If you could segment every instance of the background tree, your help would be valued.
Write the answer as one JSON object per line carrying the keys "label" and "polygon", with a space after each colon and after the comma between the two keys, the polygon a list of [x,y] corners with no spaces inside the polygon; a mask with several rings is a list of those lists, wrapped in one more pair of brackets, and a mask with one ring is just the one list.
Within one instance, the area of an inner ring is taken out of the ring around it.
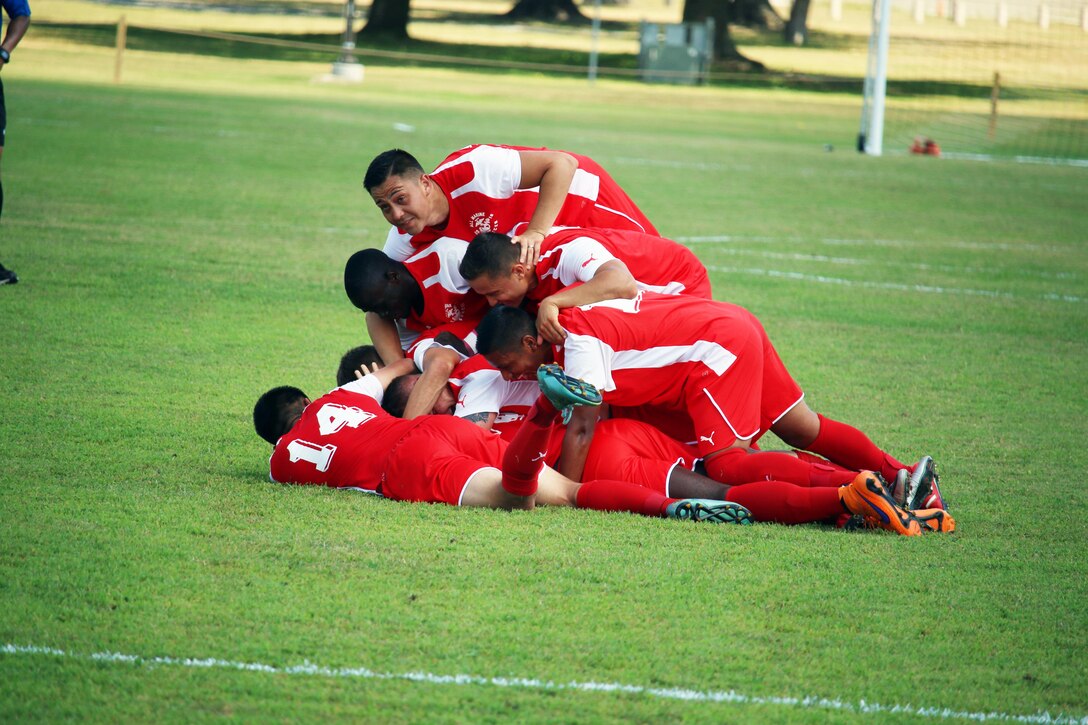
{"label": "background tree", "polygon": [[517,0],[514,6],[504,17],[512,19],[528,19],[555,22],[584,22],[589,20],[572,1],[574,0]]}
{"label": "background tree", "polygon": [[783,32],[785,41],[800,46],[806,44],[808,38],[807,19],[809,12],[811,0],[793,0],[790,15]]}
{"label": "background tree", "polygon": [[389,39],[404,40],[408,38],[407,28],[410,0],[373,0],[369,10],[367,22],[360,32],[360,36],[372,38],[378,36]]}
{"label": "background tree", "polygon": [[738,4],[743,3],[757,4],[760,0],[685,0],[682,22],[702,22],[711,17],[714,21],[714,60],[739,70],[764,70],[764,65],[741,54],[730,34],[729,27],[734,20]]}

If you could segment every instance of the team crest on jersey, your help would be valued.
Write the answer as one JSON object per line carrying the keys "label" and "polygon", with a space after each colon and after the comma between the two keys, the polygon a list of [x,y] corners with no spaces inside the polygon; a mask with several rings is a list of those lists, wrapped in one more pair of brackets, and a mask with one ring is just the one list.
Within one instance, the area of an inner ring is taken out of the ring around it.
{"label": "team crest on jersey", "polygon": [[465,317],[465,305],[459,304],[445,303],[444,307],[446,319],[450,321],[463,321]]}
{"label": "team crest on jersey", "polygon": [[498,222],[494,215],[486,212],[476,212],[469,217],[469,225],[476,234],[487,232],[494,232],[498,231]]}

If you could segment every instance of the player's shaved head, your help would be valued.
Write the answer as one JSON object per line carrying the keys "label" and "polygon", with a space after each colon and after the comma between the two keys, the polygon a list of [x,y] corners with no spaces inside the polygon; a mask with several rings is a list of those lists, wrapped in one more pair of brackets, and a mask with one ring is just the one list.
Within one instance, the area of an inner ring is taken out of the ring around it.
{"label": "player's shaved head", "polygon": [[354,306],[361,310],[374,313],[390,319],[402,319],[407,317],[414,305],[421,304],[422,293],[403,263],[390,259],[382,250],[367,249],[354,253],[345,265],[344,280],[345,292]]}
{"label": "player's shaved head", "polygon": [[255,405],[253,413],[254,426],[258,435],[274,446],[278,439],[289,431],[301,415],[309,401],[304,392],[297,388],[289,386],[281,386],[272,389],[262,395]]}
{"label": "player's shaved head", "polygon": [[400,149],[392,149],[383,152],[374,158],[369,165],[364,178],[364,186],[368,193],[385,182],[391,176],[416,176],[421,175],[425,172],[419,162],[409,153]]}
{"label": "player's shaved head", "polygon": [[528,336],[535,338],[537,334],[534,318],[523,309],[499,304],[490,310],[477,328],[476,352],[486,356],[495,353],[504,353],[513,351],[519,348],[523,337]]}
{"label": "player's shaved head", "polygon": [[519,262],[521,247],[511,243],[510,236],[492,232],[485,232],[476,236],[468,246],[459,267],[459,272],[464,279],[471,281],[485,275],[493,277],[502,277],[508,274],[515,263]]}

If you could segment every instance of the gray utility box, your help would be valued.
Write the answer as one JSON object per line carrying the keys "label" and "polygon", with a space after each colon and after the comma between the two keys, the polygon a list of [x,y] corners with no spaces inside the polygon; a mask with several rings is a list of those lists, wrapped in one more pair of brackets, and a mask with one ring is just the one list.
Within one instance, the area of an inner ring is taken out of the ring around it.
{"label": "gray utility box", "polygon": [[694,85],[705,81],[713,54],[714,32],[714,19],[708,19],[704,22],[669,24],[642,22],[640,28],[640,46],[639,65],[642,79],[646,82],[655,82]]}

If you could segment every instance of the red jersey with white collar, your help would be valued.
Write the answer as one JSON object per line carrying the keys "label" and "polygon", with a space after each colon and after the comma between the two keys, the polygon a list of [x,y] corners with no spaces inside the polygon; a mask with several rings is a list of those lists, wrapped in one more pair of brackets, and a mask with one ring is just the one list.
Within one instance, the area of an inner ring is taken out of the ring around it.
{"label": "red jersey with white collar", "polygon": [[[428,228],[411,238],[394,228],[387,239],[385,251],[391,258],[403,260],[412,248],[420,248],[443,236],[470,241],[481,232],[513,233],[516,226],[530,221],[539,197],[539,187],[519,189],[522,171],[519,151],[546,150],[527,147],[489,145],[471,145],[451,154],[429,176],[446,196],[450,206],[449,218],[444,229]],[[569,154],[577,159],[578,167],[569,189],[567,198],[554,223],[565,226],[629,229],[657,235],[656,229],[625,192],[600,165],[585,155]]]}
{"label": "red jersey with white collar", "polygon": [[613,259],[622,261],[635,279],[639,289],[671,295],[684,294],[711,299],[711,286],[706,269],[690,249],[670,240],[630,230],[559,228],[551,232],[541,244],[536,269],[537,285],[527,293],[526,299],[536,303],[573,284],[589,282],[603,264]]}

